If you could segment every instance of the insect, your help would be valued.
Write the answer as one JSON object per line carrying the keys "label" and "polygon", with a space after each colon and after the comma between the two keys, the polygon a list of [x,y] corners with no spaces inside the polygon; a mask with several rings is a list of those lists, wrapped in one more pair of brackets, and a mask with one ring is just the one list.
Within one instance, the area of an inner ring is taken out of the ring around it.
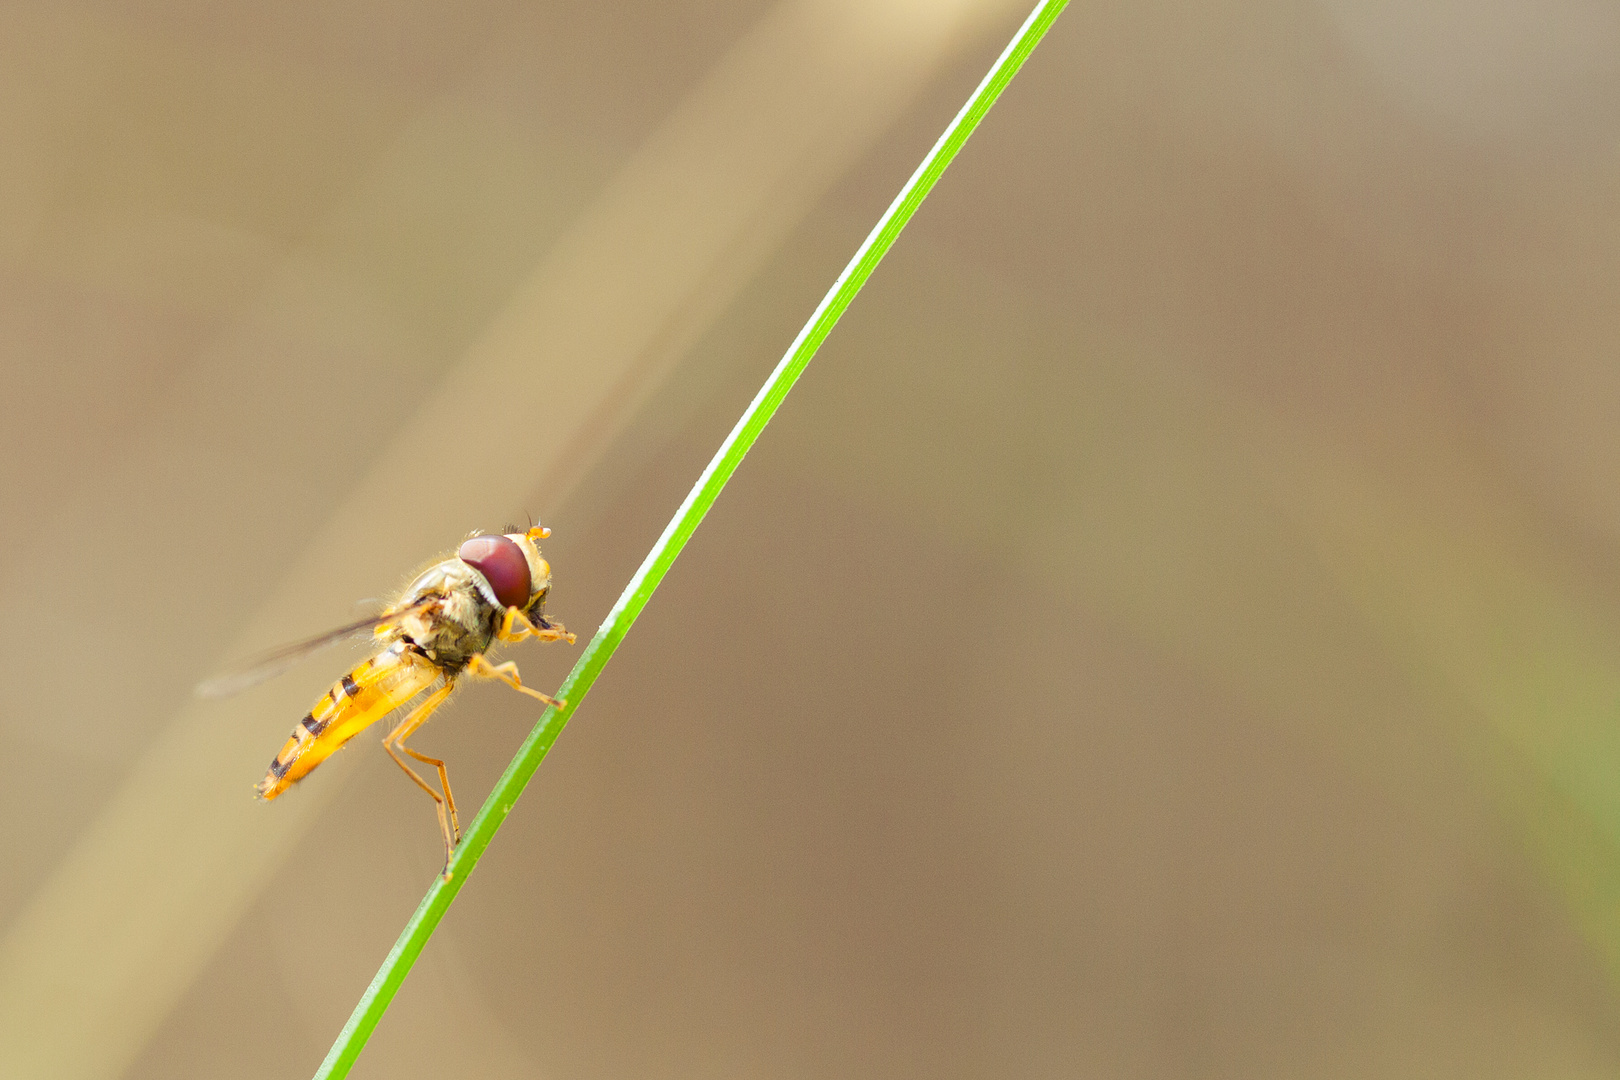
{"label": "insect", "polygon": [[[551,586],[550,568],[536,542],[551,535],[548,528],[537,527],[503,534],[473,534],[454,555],[427,567],[392,605],[378,615],[271,653],[241,672],[204,683],[197,690],[203,696],[224,696],[273,676],[313,650],[370,631],[382,649],[344,674],[297,725],[255,790],[265,800],[275,799],[364,729],[406,705],[424,691],[431,691],[381,740],[387,753],[434,802],[446,849],[445,880],[450,879],[449,860],[460,837],[459,822],[444,763],[404,745],[466,677],[493,678],[557,708],[566,704],[523,684],[513,661],[494,665],[484,655],[493,645],[529,639],[575,641],[575,635],[545,617],[543,608]],[[439,791],[404,759],[408,757],[437,771]]]}

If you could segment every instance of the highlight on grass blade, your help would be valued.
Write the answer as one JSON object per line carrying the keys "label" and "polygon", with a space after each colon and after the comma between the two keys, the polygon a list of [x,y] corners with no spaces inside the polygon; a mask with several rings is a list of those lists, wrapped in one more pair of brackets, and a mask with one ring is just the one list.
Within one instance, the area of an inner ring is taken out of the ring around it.
{"label": "highlight on grass blade", "polygon": [[334,1080],[347,1075],[417,957],[570,716],[576,710],[684,546],[796,380],[935,183],[1068,1],[1041,0],[874,227],[704,470],[555,695],[566,704],[547,708],[512,760],[455,849],[444,878],[434,880],[315,1075],[318,1080]]}

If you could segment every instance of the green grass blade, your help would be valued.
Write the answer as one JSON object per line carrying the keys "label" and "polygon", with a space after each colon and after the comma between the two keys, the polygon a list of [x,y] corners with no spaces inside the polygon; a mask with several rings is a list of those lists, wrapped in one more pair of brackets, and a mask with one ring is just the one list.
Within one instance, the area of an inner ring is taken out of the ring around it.
{"label": "green grass blade", "polygon": [[400,935],[316,1074],[316,1080],[333,1080],[346,1076],[417,957],[572,713],[576,710],[676,558],[794,383],[934,184],[1068,1],[1042,0],[873,229],[710,462],[557,692],[567,703],[563,709],[546,709],[464,834],[450,862],[451,881],[437,878]]}

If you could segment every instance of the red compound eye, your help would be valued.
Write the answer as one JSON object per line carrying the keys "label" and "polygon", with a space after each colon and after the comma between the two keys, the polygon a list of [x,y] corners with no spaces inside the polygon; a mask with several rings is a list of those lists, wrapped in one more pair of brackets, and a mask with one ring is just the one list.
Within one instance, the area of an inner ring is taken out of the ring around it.
{"label": "red compound eye", "polygon": [[497,598],[503,606],[522,608],[530,598],[530,569],[524,553],[517,543],[503,535],[480,535],[465,541],[458,550],[458,557],[481,572],[489,582]]}

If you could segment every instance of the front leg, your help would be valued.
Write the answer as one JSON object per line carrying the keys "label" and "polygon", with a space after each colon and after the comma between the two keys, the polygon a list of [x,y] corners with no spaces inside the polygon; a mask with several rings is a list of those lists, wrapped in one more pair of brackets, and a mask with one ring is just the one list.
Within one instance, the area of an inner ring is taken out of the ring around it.
{"label": "front leg", "polygon": [[496,633],[496,640],[505,643],[520,642],[532,636],[544,641],[566,640],[572,645],[577,638],[561,625],[542,618],[539,626],[530,620],[519,607],[512,606],[507,608],[501,624]]}

